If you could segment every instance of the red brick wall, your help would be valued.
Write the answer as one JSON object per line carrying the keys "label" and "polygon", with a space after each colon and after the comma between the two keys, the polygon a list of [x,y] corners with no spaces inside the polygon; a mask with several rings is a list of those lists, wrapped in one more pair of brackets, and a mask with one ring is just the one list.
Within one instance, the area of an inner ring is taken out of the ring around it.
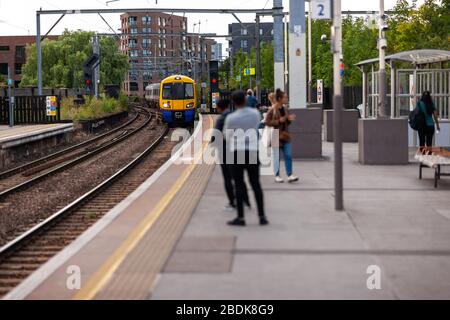
{"label": "red brick wall", "polygon": [[[8,46],[10,50],[6,51],[0,50],[0,64],[8,64],[14,82],[20,82],[21,78],[21,74],[16,74],[15,69],[16,64],[22,66],[26,61],[26,56],[21,57],[17,56],[17,47],[25,47],[29,44],[32,44],[36,42],[36,36],[0,36],[0,47]],[[49,39],[56,39],[58,36],[50,36]],[[6,78],[6,75],[3,76]]]}

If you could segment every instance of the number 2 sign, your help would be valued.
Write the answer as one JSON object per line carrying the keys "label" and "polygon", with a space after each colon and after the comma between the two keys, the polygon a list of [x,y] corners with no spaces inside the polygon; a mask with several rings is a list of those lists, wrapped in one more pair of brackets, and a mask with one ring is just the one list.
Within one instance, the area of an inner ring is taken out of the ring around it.
{"label": "number 2 sign", "polygon": [[327,19],[332,19],[331,0],[311,0],[311,5],[312,9],[311,11],[312,15],[312,19],[318,19],[316,20]]}

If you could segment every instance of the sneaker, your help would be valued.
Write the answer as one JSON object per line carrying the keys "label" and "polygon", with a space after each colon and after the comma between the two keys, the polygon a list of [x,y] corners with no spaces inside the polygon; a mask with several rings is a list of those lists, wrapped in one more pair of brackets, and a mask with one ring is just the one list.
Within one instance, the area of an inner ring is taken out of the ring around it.
{"label": "sneaker", "polygon": [[292,175],[288,177],[288,182],[291,183],[296,182],[300,179],[297,177]]}
{"label": "sneaker", "polygon": [[244,219],[239,218],[235,218],[234,220],[228,222],[227,224],[231,226],[246,226],[246,223]]}
{"label": "sneaker", "polygon": [[224,208],[225,211],[231,211],[229,212],[234,211],[235,211],[236,208],[235,205],[229,203],[225,205]]}
{"label": "sneaker", "polygon": [[275,178],[275,182],[278,183],[284,183],[283,177],[282,179],[280,176],[276,176]]}
{"label": "sneaker", "polygon": [[261,226],[268,225],[269,223],[269,221],[265,218],[267,217],[261,217],[260,220],[260,224]]}

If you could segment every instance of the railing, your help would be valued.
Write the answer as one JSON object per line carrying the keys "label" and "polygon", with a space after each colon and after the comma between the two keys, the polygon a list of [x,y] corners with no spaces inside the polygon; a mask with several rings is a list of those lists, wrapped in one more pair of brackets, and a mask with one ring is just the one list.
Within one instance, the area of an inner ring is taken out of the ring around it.
{"label": "railing", "polygon": [[[57,97],[57,101],[56,116],[47,116],[47,96],[19,96],[14,98],[14,124],[32,124],[53,123],[61,121],[60,102],[60,96]],[[0,124],[9,124],[9,97],[0,97]]]}

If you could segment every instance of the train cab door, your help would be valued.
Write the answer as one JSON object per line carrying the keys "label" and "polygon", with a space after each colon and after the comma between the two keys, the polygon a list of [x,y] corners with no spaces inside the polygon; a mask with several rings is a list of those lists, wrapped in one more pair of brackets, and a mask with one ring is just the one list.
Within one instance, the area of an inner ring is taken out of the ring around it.
{"label": "train cab door", "polygon": [[183,103],[186,111],[185,112],[185,122],[188,123],[193,123],[195,119],[195,105],[196,107],[195,98],[195,85],[196,84],[187,82],[185,83],[184,84],[184,99]]}

